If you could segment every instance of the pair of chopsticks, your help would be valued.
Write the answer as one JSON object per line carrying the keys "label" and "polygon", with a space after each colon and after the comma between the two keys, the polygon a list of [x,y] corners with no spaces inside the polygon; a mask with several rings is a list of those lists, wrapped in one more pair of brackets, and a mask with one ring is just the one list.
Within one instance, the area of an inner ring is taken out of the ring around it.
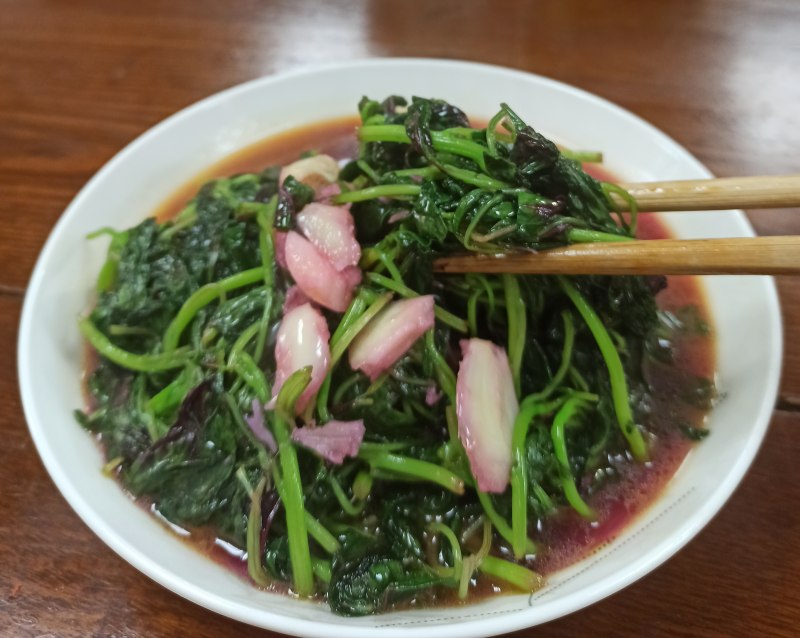
{"label": "pair of chopsticks", "polygon": [[[800,236],[772,236],[713,239],[675,239],[576,244],[535,253],[519,252],[492,255],[472,254],[443,257],[434,261],[434,271],[445,273],[593,274],[609,275],[738,274],[800,274]],[[640,211],[704,211],[737,208],[783,208],[800,206],[800,175],[785,175],[642,183],[620,184],[635,200]],[[628,210],[628,202],[616,195],[612,195],[620,211]]]}

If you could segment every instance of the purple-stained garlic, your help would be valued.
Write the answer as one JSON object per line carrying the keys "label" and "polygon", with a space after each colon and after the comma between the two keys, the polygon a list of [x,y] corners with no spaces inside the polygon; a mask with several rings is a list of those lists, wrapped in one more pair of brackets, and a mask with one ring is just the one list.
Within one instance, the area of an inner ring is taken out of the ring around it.
{"label": "purple-stained garlic", "polygon": [[290,310],[283,318],[278,331],[275,349],[276,375],[273,391],[273,397],[277,395],[284,382],[293,373],[307,366],[312,366],[311,381],[296,402],[296,413],[301,413],[315,396],[329,370],[330,363],[329,332],[326,320],[311,304],[307,303]]}
{"label": "purple-stained garlic", "polygon": [[503,493],[509,481],[512,458],[512,435],[514,424],[519,408],[507,355],[504,349],[487,340],[474,338],[461,341],[462,357],[457,377],[456,392],[456,406],[459,437],[468,456],[472,472],[481,491],[495,493]]}
{"label": "purple-stained garlic", "polygon": [[344,208],[318,203],[310,203],[304,207],[296,217],[297,226],[305,237],[328,259],[339,272],[348,267],[357,265],[361,255],[361,248],[355,237],[355,227],[353,218],[350,212]]}
{"label": "purple-stained garlic", "polygon": [[349,350],[349,362],[353,369],[362,371],[372,380],[396,363],[422,335],[434,326],[434,298],[430,295],[392,302],[370,321],[353,342]]}
{"label": "purple-stained garlic", "polygon": [[279,184],[283,184],[284,180],[290,175],[299,181],[304,183],[316,190],[322,189],[329,184],[336,181],[339,173],[338,161],[329,155],[320,154],[301,159],[282,167],[279,177]]}
{"label": "purple-stained garlic", "polygon": [[360,270],[356,267],[349,267],[341,272],[308,240],[295,231],[290,231],[286,239],[285,250],[285,257],[288,270],[297,285],[308,298],[322,306],[337,312],[345,312],[352,298],[354,288],[361,280]]}
{"label": "purple-stained garlic", "polygon": [[310,424],[293,430],[291,436],[293,441],[315,452],[326,460],[335,464],[341,464],[345,457],[353,457],[357,455],[365,432],[363,420],[347,421],[334,421],[329,422],[322,426],[317,426]]}

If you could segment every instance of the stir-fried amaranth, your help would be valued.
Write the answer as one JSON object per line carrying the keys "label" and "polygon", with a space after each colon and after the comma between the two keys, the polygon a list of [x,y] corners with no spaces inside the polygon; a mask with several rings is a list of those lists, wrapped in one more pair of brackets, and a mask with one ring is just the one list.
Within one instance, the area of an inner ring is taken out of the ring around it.
{"label": "stir-fried amaranth", "polygon": [[401,605],[468,599],[491,583],[506,591],[533,591],[566,542],[591,543],[590,530],[616,524],[622,501],[668,456],[706,433],[699,426],[713,396],[713,383],[679,366],[681,339],[708,340],[701,309],[659,310],[655,297],[666,284],[665,278],[433,275],[432,260],[443,253],[539,250],[575,242],[626,241],[636,233],[637,215],[615,215],[608,192],[627,193],[587,175],[580,162],[600,158],[559,149],[504,105],[485,128],[471,128],[465,113],[441,100],[389,98],[381,103],[362,99],[356,158],[336,158],[310,152],[292,164],[211,181],[171,220],[149,219],[126,231],[100,230],[112,240],[97,282],[97,304],[79,326],[98,356],[88,372],[89,408],[75,414],[84,427],[97,434],[109,460],[105,470],[165,519],[192,532],[209,531],[239,553],[255,585],[325,598],[335,614],[364,615]]}

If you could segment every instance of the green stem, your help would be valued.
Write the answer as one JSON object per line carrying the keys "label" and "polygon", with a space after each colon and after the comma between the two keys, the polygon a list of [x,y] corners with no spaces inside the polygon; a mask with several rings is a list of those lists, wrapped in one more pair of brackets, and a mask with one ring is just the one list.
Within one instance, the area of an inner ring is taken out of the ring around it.
{"label": "green stem", "polygon": [[542,487],[539,483],[534,481],[533,484],[533,491],[535,496],[544,508],[546,512],[550,512],[555,509],[555,505],[552,500],[550,496]]}
{"label": "green stem", "polygon": [[101,471],[102,474],[110,478],[114,478],[117,469],[125,462],[125,458],[122,456],[118,456],[111,459],[105,464],[102,466]]}
{"label": "green stem", "polygon": [[321,522],[306,511],[305,518],[308,532],[323,549],[330,554],[338,552],[341,548],[339,541],[324,526]]}
{"label": "green stem", "polygon": [[477,304],[480,300],[481,294],[485,293],[486,297],[487,311],[487,320],[491,323],[496,308],[497,302],[493,287],[485,275],[472,275],[467,275],[466,282],[467,285],[466,292],[470,294],[469,298],[468,305],[473,303],[476,307],[473,311],[475,324],[477,330]]}
{"label": "green stem", "polygon": [[259,332],[261,322],[257,321],[249,326],[241,332],[231,347],[228,358],[228,364],[231,365],[239,351],[244,351],[248,344]]}
{"label": "green stem", "polygon": [[440,574],[447,577],[453,577],[458,583],[463,567],[463,556],[460,544],[455,534],[450,527],[441,522],[435,522],[428,527],[431,532],[441,534],[448,542],[450,546],[453,559],[453,563],[452,567],[445,567],[438,564],[435,568]]}
{"label": "green stem", "polygon": [[378,249],[377,255],[380,262],[386,269],[389,273],[392,279],[401,287],[405,287],[405,285],[401,274],[391,257],[387,255],[384,251]]}
{"label": "green stem", "polygon": [[474,573],[480,566],[487,556],[491,548],[491,524],[485,520],[483,522],[483,536],[481,545],[478,551],[463,560],[461,576],[459,580],[458,595],[461,600],[466,598],[471,578]]}
{"label": "green stem", "polygon": [[462,241],[465,248],[469,250],[474,249],[474,247],[471,242],[471,237],[475,229],[482,218],[491,208],[502,201],[503,197],[502,195],[496,195],[496,196],[488,198],[473,215],[464,233]]}
{"label": "green stem", "polygon": [[268,453],[263,443],[256,438],[254,433],[245,421],[240,409],[233,396],[229,392],[225,392],[224,398],[231,416],[241,432],[248,440],[255,450],[259,458],[259,462],[262,468],[268,468],[272,462],[272,458]]}
{"label": "green stem", "polygon": [[621,235],[594,230],[573,228],[567,231],[567,240],[573,243],[619,242],[627,242],[636,239],[627,235]]}
{"label": "green stem", "polygon": [[561,148],[560,151],[561,155],[569,159],[584,163],[603,163],[603,154],[599,151],[573,150]]}
{"label": "green stem", "polygon": [[537,401],[542,401],[546,399],[560,386],[570,367],[574,342],[575,330],[571,314],[566,310],[562,312],[562,319],[564,327],[564,341],[561,360],[559,367],[556,373],[542,391],[532,395],[533,399]]}
{"label": "green stem", "polygon": [[200,369],[196,364],[190,363],[167,385],[149,399],[146,404],[146,408],[156,416],[161,416],[178,407],[191,389],[198,385],[202,379],[203,375]]}
{"label": "green stem", "polygon": [[254,352],[254,359],[261,362],[272,315],[273,301],[273,289],[270,287],[266,287],[266,297],[261,319],[259,323],[259,327]]}
{"label": "green stem", "polygon": [[503,110],[500,110],[489,122],[485,130],[485,136],[488,148],[491,155],[496,156],[497,152],[497,128],[501,121],[505,118],[506,114]]}
{"label": "green stem", "polygon": [[508,183],[492,178],[487,175],[449,165],[444,165],[443,168],[448,175],[463,182],[488,191],[496,191],[506,189],[512,187]]}
{"label": "green stem", "polygon": [[470,336],[477,337],[478,328],[477,327],[477,306],[479,298],[486,292],[482,289],[478,289],[470,294],[467,304],[467,321],[469,326]]}
{"label": "green stem", "polygon": [[247,549],[247,563],[248,573],[255,583],[262,587],[268,587],[271,583],[269,576],[261,561],[261,550],[260,543],[262,524],[261,502],[267,480],[263,475],[252,495],[247,525],[246,543]]}
{"label": "green stem", "polygon": [[[631,236],[635,237],[637,228],[638,210],[638,205],[635,199],[627,190],[616,184],[608,182],[602,182],[601,187],[609,203],[615,211],[619,212],[619,208],[611,196],[612,192],[627,202],[629,210],[629,222],[627,226]],[[623,225],[625,224],[624,218],[621,218]]]}
{"label": "green stem", "polygon": [[[508,543],[513,544],[513,530],[497,511],[494,506],[488,494],[476,489],[476,492],[480,503],[489,520],[497,531]],[[537,545],[528,538],[525,547],[525,553],[536,554],[538,550]]]}
{"label": "green stem", "polygon": [[545,404],[540,403],[536,399],[534,394],[522,401],[519,412],[515,420],[512,433],[512,464],[510,482],[512,490],[512,511],[511,544],[515,558],[520,559],[524,556],[529,539],[527,534],[528,522],[527,518],[528,488],[526,449],[526,440],[530,424],[535,417],[549,412],[560,404],[560,400]]}
{"label": "green stem", "polygon": [[368,471],[364,470],[360,470],[357,474],[353,482],[352,487],[353,497],[358,501],[365,501],[368,497],[372,489],[373,483],[372,477]]}
{"label": "green stem", "polygon": [[264,267],[259,267],[241,272],[221,280],[203,286],[193,293],[184,303],[166,330],[163,339],[164,352],[170,352],[176,349],[183,331],[201,309],[225,293],[257,282],[264,277]]}
{"label": "green stem", "polygon": [[195,223],[197,216],[197,207],[195,201],[191,201],[181,211],[165,224],[166,227],[160,232],[160,239],[165,240],[169,240],[173,235]]}
{"label": "green stem", "polygon": [[106,261],[101,268],[96,284],[96,291],[101,292],[110,290],[116,282],[118,267],[122,252],[129,239],[129,232],[125,231],[119,232],[110,228],[104,228],[89,234],[86,238],[93,239],[102,235],[111,235],[111,240],[108,248]]}
{"label": "green stem", "polygon": [[355,163],[358,167],[372,182],[377,184],[380,180],[380,177],[370,165],[365,161],[360,159]]}
{"label": "green stem", "polygon": [[452,219],[449,225],[453,228],[460,228],[467,213],[480,203],[483,200],[489,196],[481,189],[473,189],[462,197],[456,209],[452,215]]}
{"label": "green stem", "polygon": [[[458,155],[473,160],[482,170],[486,170],[484,155],[487,150],[484,146],[455,134],[450,133],[446,131],[431,131],[431,139],[433,147],[436,151]],[[403,125],[371,125],[359,128],[359,140],[363,142],[378,142],[382,141],[404,143],[411,143]]]}
{"label": "green stem", "polygon": [[527,592],[533,592],[540,588],[543,582],[542,578],[539,574],[520,565],[489,555],[484,557],[479,567],[479,571],[491,577],[500,579],[510,584],[519,590]]}
{"label": "green stem", "polygon": [[456,376],[442,355],[436,347],[433,330],[429,330],[425,336],[425,348],[428,355],[432,359],[436,373],[437,380],[442,390],[447,397],[451,405],[455,406],[456,402]]}
{"label": "green stem", "polygon": [[260,206],[256,216],[256,220],[259,227],[259,245],[262,261],[262,266],[264,270],[264,282],[266,286],[271,287],[274,285],[274,273],[273,271],[275,262],[274,257],[273,227],[275,215],[277,207],[277,196],[273,196],[267,204]]}
{"label": "green stem", "polygon": [[267,289],[267,296],[258,333],[255,350],[255,360],[261,360],[272,313],[274,278],[275,259],[274,250],[274,222],[277,205],[277,196],[273,196],[266,205],[261,205],[255,217],[259,227],[259,245],[264,273],[264,282]]}
{"label": "green stem", "polygon": [[343,398],[348,391],[360,381],[363,377],[362,373],[356,372],[349,376],[342,382],[338,385],[333,397],[333,402],[335,406],[341,403]]}
{"label": "green stem", "polygon": [[331,414],[328,405],[330,391],[332,380],[332,371],[329,371],[321,386],[316,399],[316,405],[319,422],[320,424],[324,424],[331,420]]}
{"label": "green stem", "polygon": [[421,187],[415,184],[390,184],[374,186],[363,189],[343,192],[332,198],[333,203],[337,204],[352,203],[385,197],[389,198],[398,197],[413,197],[418,195],[421,191]]}
{"label": "green stem", "polygon": [[386,176],[403,177],[419,177],[425,179],[432,179],[442,174],[439,168],[434,166],[427,166],[423,167],[397,170],[386,174]]}
{"label": "green stem", "polygon": [[383,125],[376,125],[362,126],[358,131],[358,137],[361,142],[393,142],[410,144],[410,139],[403,125],[397,125],[385,124]]}
{"label": "green stem", "polygon": [[[358,319],[367,307],[366,292],[362,289],[359,293],[351,302],[341,319],[336,329],[331,337],[329,347],[333,348],[341,341],[342,337]],[[337,360],[331,366],[329,371],[317,395],[316,403],[319,419],[321,423],[325,423],[331,419],[331,415],[328,407],[328,403],[333,373]],[[344,351],[343,349],[339,357],[341,357]]]}
{"label": "green stem", "polygon": [[271,393],[270,386],[263,372],[256,363],[254,359],[245,351],[240,351],[228,362],[231,367],[239,376],[255,393],[258,400],[263,404],[269,402]]}
{"label": "green stem", "polygon": [[273,413],[273,431],[278,447],[278,453],[281,467],[280,478],[283,492],[282,499],[285,511],[290,557],[295,591],[299,597],[307,597],[313,595],[314,583],[308,539],[308,531],[302,484],[296,451],[291,441],[289,415],[294,414],[294,404],[309,382],[311,374],[310,368],[306,367],[292,374],[283,385],[277,399],[277,408]]}
{"label": "green stem", "polygon": [[327,584],[331,583],[332,571],[331,562],[321,559],[312,556],[311,560],[312,562],[312,568],[315,576],[321,581]]}
{"label": "green stem", "polygon": [[446,469],[436,464],[390,453],[380,452],[364,452],[363,447],[358,456],[368,462],[373,469],[390,471],[407,477],[411,477],[437,484],[457,494],[464,494],[464,483],[463,479]]}
{"label": "green stem", "polygon": [[503,274],[502,278],[508,318],[508,354],[517,398],[521,393],[521,372],[522,362],[525,346],[527,317],[525,304],[516,276],[509,274]]}
{"label": "green stem", "polygon": [[361,315],[367,308],[369,303],[366,297],[365,290],[362,289],[353,299],[341,319],[336,329],[331,337],[331,344],[334,344],[340,340],[343,334]]}
{"label": "green stem", "polygon": [[573,284],[563,276],[559,276],[558,281],[562,289],[571,300],[589,328],[600,350],[609,373],[614,408],[619,426],[629,445],[633,456],[639,461],[646,461],[648,457],[647,446],[643,437],[635,423],[630,405],[627,383],[621,359],[605,327],[593,309]]}
{"label": "green stem", "polygon": [[188,347],[173,350],[169,352],[154,354],[135,354],[120,348],[112,343],[92,322],[90,318],[86,317],[78,321],[79,329],[83,335],[100,355],[112,362],[124,368],[147,373],[158,372],[184,366],[191,358],[192,354]]}
{"label": "green stem", "polygon": [[357,516],[363,511],[364,503],[354,504],[346,494],[340,483],[333,474],[329,474],[328,479],[335,497],[343,511],[350,516]]}
{"label": "green stem", "polygon": [[116,324],[112,324],[108,326],[108,332],[110,336],[139,336],[154,337],[158,335],[155,332],[147,328],[136,326],[127,326]]}
{"label": "green stem", "polygon": [[340,334],[338,339],[332,339],[330,344],[331,352],[331,371],[333,369],[357,335],[363,330],[372,318],[376,315],[388,304],[392,297],[392,293],[387,293],[377,298],[357,319],[356,318],[347,329]]}
{"label": "green stem", "polygon": [[567,500],[574,509],[583,517],[592,521],[596,520],[596,514],[588,505],[579,494],[571,468],[566,444],[565,431],[567,423],[571,419],[582,404],[582,400],[576,397],[570,397],[557,413],[552,424],[551,434],[555,455],[558,462],[560,481]]}

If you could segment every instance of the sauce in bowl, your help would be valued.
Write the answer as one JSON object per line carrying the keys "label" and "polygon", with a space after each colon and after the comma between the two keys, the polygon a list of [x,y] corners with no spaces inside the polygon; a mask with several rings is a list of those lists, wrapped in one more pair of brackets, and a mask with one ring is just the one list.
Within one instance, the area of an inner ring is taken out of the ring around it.
{"label": "sauce in bowl", "polygon": [[[714,344],[707,307],[699,281],[691,277],[668,277],[668,286],[657,295],[658,306],[673,321],[685,327],[660,353],[669,357],[668,363],[652,357],[646,367],[645,376],[652,388],[651,405],[647,406],[651,457],[646,463],[636,463],[625,453],[610,455],[597,471],[602,473],[602,488],[589,495],[586,501],[597,514],[597,519],[590,523],[568,507],[540,520],[534,537],[543,550],[528,562],[537,571],[548,574],[580,560],[599,546],[612,539],[653,501],[681,464],[693,445],[692,436],[698,436],[710,406],[710,396],[702,393],[703,387],[711,392],[713,386],[701,380],[714,378]],[[211,167],[178,190],[153,215],[158,221],[165,221],[177,214],[203,183],[216,177],[259,171],[268,166],[289,163],[310,149],[342,159],[353,157],[358,149],[354,132],[358,124],[355,118],[342,118],[291,131],[255,144]],[[181,530],[170,524],[190,544],[248,580],[246,552],[219,538],[213,529]],[[670,237],[669,230],[656,215],[644,214],[639,217],[638,235],[646,240]],[[400,605],[459,604],[459,600],[451,590],[438,590]],[[470,600],[508,590],[504,583],[481,575],[470,593]],[[596,165],[587,165],[585,170],[600,180],[615,181],[612,176]],[[286,592],[286,585],[277,581],[272,590]],[[154,510],[146,499],[140,499],[141,504]],[[87,358],[87,368],[92,369],[94,362]]]}

